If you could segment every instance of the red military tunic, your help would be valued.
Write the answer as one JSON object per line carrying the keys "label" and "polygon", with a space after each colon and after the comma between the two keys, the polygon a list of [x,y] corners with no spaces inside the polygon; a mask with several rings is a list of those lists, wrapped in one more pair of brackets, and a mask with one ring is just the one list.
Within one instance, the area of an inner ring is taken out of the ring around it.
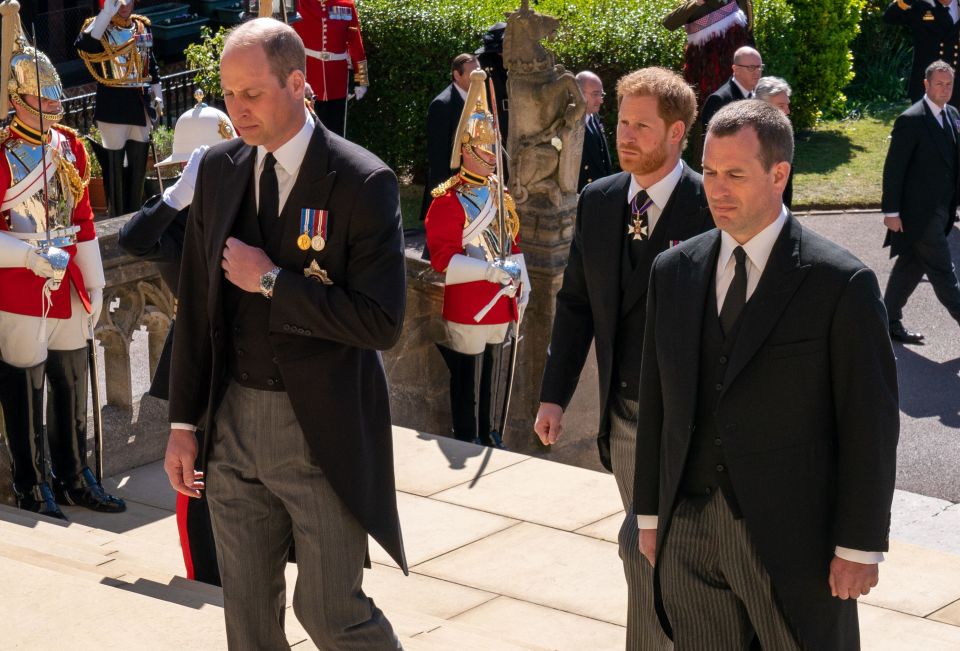
{"label": "red military tunic", "polygon": [[[0,312],[38,317],[43,316],[43,302],[41,298],[46,279],[38,276],[29,269],[21,267],[0,267]],[[61,248],[71,256],[64,281],[56,291],[52,293],[48,318],[67,319],[71,317],[70,287],[73,286],[88,312],[91,308],[82,273],[75,260],[77,248],[75,244]],[[87,178],[87,162],[85,149],[74,131],[54,124],[51,130],[51,148],[56,148],[68,159],[73,158],[72,163],[82,180]],[[96,238],[88,191],[84,184],[82,195],[73,208],[71,220],[72,225],[79,228],[75,236],[77,242],[91,241]],[[7,155],[2,155],[0,162],[0,202],[6,201],[11,190],[12,171]],[[0,146],[5,149],[14,143],[8,141],[19,139],[31,142],[29,136],[25,137],[11,126]],[[0,237],[11,237],[2,233],[11,230],[10,210],[5,210],[0,216]],[[48,161],[52,158],[48,152]]]}
{"label": "red military tunic", "polygon": [[[454,254],[468,255],[463,241],[464,229],[469,219],[459,196],[461,188],[480,185],[466,182],[461,174],[458,182],[447,188],[445,193],[433,200],[425,219],[426,238],[433,268],[439,272],[446,273]],[[476,281],[445,285],[442,317],[447,321],[467,325],[496,325],[516,321],[518,317],[517,296],[501,296],[489,311],[478,322],[474,317],[490,303],[501,289],[501,284],[480,280]],[[520,254],[516,238],[513,243],[513,254]]]}
{"label": "red military tunic", "polygon": [[355,72],[355,83],[359,86],[368,86],[366,57],[362,40],[357,10],[353,0],[299,0],[299,12],[303,19],[292,25],[304,42],[307,54],[306,78],[319,101],[339,100],[345,98],[347,94],[348,57]]}

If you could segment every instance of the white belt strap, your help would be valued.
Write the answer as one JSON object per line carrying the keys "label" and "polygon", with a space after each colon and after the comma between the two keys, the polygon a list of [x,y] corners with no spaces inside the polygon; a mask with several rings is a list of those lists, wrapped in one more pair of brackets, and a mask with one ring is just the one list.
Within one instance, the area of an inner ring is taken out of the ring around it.
{"label": "white belt strap", "polygon": [[304,48],[306,56],[325,61],[332,61],[347,60],[349,56],[347,52],[345,51],[341,53],[336,53],[325,51],[320,51]]}

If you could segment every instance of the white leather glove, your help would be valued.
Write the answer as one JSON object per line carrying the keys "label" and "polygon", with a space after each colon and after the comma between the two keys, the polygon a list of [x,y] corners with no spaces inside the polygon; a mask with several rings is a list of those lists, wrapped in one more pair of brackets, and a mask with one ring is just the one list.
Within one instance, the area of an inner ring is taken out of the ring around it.
{"label": "white leather glove", "polygon": [[87,292],[91,303],[91,314],[90,318],[91,330],[97,325],[102,311],[103,303],[103,288],[87,288]]}
{"label": "white leather glove", "polygon": [[151,86],[151,90],[153,97],[152,103],[159,117],[163,114],[164,108],[164,104],[162,88],[161,84],[158,83]]}
{"label": "white leather glove", "polygon": [[354,89],[354,95],[357,100],[361,100],[368,90],[368,86],[356,86]]}
{"label": "white leather glove", "polygon": [[200,161],[209,146],[203,145],[193,151],[178,181],[163,192],[163,202],[178,211],[186,208],[192,203],[194,194],[196,180]]}
{"label": "white leather glove", "polygon": [[44,278],[54,278],[55,272],[50,262],[45,258],[39,254],[37,250],[31,247],[27,250],[24,263],[25,266],[38,276]]}
{"label": "white leather glove", "polygon": [[510,284],[513,280],[509,273],[499,267],[493,266],[492,264],[488,264],[487,268],[484,274],[484,279],[490,282],[505,285]]}
{"label": "white leather glove", "polygon": [[126,0],[105,0],[103,8],[88,28],[87,33],[96,40],[100,40],[110,23],[112,19],[118,12],[121,6],[127,4]]}

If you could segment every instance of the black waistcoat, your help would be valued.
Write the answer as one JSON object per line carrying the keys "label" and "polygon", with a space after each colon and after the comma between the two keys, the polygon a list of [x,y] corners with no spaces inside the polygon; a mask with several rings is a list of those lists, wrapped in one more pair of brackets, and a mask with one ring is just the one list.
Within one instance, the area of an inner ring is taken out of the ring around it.
{"label": "black waistcoat", "polygon": [[740,517],[740,512],[730,479],[723,452],[724,436],[716,421],[716,414],[719,397],[724,382],[730,356],[742,318],[738,319],[729,336],[724,337],[718,314],[715,279],[711,279],[705,308],[701,335],[697,405],[694,429],[681,481],[680,493],[688,497],[707,496],[719,488],[723,493],[735,517]]}
{"label": "black waistcoat", "polygon": [[[227,370],[233,380],[246,387],[263,390],[279,391],[284,389],[277,361],[268,340],[270,307],[269,300],[258,293],[245,292],[224,278],[223,306],[227,335]],[[278,259],[282,218],[278,220],[266,242],[261,234],[257,213],[253,182],[249,182],[243,202],[231,233],[234,237],[249,245],[263,248],[271,259]]]}

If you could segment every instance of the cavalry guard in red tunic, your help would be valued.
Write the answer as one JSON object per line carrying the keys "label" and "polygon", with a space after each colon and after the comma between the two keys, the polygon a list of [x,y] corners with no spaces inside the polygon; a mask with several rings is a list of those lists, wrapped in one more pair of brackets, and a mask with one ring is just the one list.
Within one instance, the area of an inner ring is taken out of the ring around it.
{"label": "cavalry guard in red tunic", "polygon": [[[106,494],[86,463],[88,367],[87,343],[101,310],[105,279],[86,186],[89,176],[85,151],[76,133],[56,123],[62,118],[62,86],[49,57],[28,46],[19,26],[19,18],[14,14],[3,19],[16,21],[17,38],[3,44],[3,48],[12,47],[11,66],[0,75],[9,97],[0,103],[0,114],[6,115],[8,98],[16,111],[10,125],[0,131],[0,375],[3,379],[0,395],[13,467],[14,488],[20,508],[65,519],[56,502],[80,505],[99,511],[123,511],[124,501]],[[47,432],[54,483],[51,487],[44,441],[43,408],[45,374],[49,382]]]}
{"label": "cavalry guard in red tunic", "polygon": [[438,346],[451,373],[451,408],[456,438],[502,447],[499,434],[490,427],[490,380],[494,359],[490,347],[503,343],[512,324],[517,324],[528,300],[530,285],[522,255],[517,245],[519,221],[512,197],[503,190],[503,220],[499,212],[499,180],[496,168],[498,140],[493,115],[489,112],[485,86],[486,75],[481,69],[471,72],[471,84],[455,136],[450,167],[461,171],[433,190],[433,200],[425,218],[427,244],[431,254],[431,265],[445,276],[443,319],[446,337]]}
{"label": "cavalry guard in red tunic", "polygon": [[366,92],[369,84],[368,70],[357,10],[353,0],[299,0],[299,12],[302,19],[292,25],[304,42],[307,59],[306,76],[315,93],[316,101],[315,112],[326,128],[340,135],[344,135],[349,67],[354,71],[354,95],[359,101]]}

